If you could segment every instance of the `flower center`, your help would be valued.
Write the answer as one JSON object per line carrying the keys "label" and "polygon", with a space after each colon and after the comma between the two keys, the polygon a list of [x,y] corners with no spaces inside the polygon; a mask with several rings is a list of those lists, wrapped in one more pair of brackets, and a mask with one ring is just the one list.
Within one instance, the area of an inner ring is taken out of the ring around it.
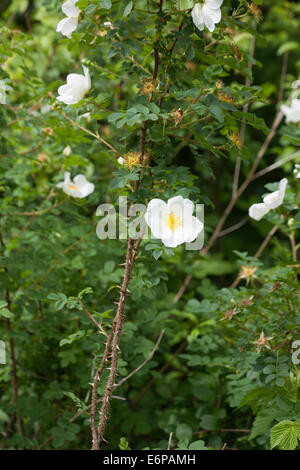
{"label": "flower center", "polygon": [[69,184],[68,187],[69,189],[74,190],[78,190],[78,187],[77,186],[73,184]]}
{"label": "flower center", "polygon": [[266,338],[260,338],[257,342],[258,345],[264,345],[266,342]]}
{"label": "flower center", "polygon": [[181,220],[181,218],[173,213],[172,211],[167,218],[167,224],[169,228],[173,231],[177,229],[178,227],[182,225]]}

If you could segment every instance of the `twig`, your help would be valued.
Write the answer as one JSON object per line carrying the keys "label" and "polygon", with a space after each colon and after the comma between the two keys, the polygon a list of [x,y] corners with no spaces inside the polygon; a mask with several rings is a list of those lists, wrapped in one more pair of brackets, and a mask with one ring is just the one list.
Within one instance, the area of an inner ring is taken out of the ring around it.
{"label": "twig", "polygon": [[79,303],[83,309],[84,311],[87,315],[97,327],[99,329],[100,333],[106,336],[106,337],[108,336],[104,330],[103,329],[101,325],[99,324],[88,310],[81,300],[77,296],[76,299]]}
{"label": "twig", "polygon": [[174,432],[170,432],[168,443],[167,451],[168,450],[170,450],[172,441],[173,433]]}
{"label": "twig", "polygon": [[102,137],[97,133],[98,134],[96,134],[88,129],[85,128],[79,124],[62,111],[62,115],[70,122],[76,127],[86,133],[90,135],[101,142],[113,151],[119,155],[122,155],[116,148],[109,143]]}
{"label": "twig", "polygon": [[228,234],[240,228],[246,224],[249,218],[246,215],[241,221],[234,225],[226,229],[225,229],[219,233],[219,238]]}
{"label": "twig", "polygon": [[141,369],[151,360],[159,346],[160,343],[165,332],[164,328],[161,332],[157,341],[154,348],[150,354],[143,363],[142,363],[135,369],[126,377],[122,379],[119,383],[115,384],[113,388],[114,390],[120,386],[135,374]]}
{"label": "twig", "polygon": [[252,180],[256,179],[278,168],[288,162],[295,159],[296,158],[300,155],[300,151],[297,151],[291,155],[277,162],[254,174]]}

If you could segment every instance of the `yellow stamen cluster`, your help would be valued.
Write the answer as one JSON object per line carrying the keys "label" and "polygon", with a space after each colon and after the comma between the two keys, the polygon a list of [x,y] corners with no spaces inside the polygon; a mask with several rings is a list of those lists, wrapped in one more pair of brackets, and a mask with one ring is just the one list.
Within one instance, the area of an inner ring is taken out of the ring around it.
{"label": "yellow stamen cluster", "polygon": [[124,155],[124,157],[121,157],[122,161],[120,163],[129,169],[145,164],[147,160],[147,154],[142,157],[140,152],[129,152]]}
{"label": "yellow stamen cluster", "polygon": [[254,274],[258,268],[256,267],[258,266],[242,266],[240,271],[239,276],[242,279],[246,279],[247,281],[252,278],[255,277]]}
{"label": "yellow stamen cluster", "polygon": [[142,85],[142,86],[141,90],[143,94],[147,95],[151,94],[155,91],[156,87],[156,81],[152,79],[146,79]]}
{"label": "yellow stamen cluster", "polygon": [[78,187],[77,186],[73,184],[69,184],[68,187],[69,189],[74,190],[78,190]]}
{"label": "yellow stamen cluster", "polygon": [[171,212],[168,217],[167,220],[167,224],[169,228],[173,231],[177,229],[178,227],[182,225],[182,223],[181,218],[172,212]]}
{"label": "yellow stamen cluster", "polygon": [[234,101],[233,97],[229,95],[225,92],[223,91],[219,91],[218,93],[218,97],[220,101],[227,103],[233,103]]}
{"label": "yellow stamen cluster", "polygon": [[236,131],[231,135],[231,139],[235,146],[239,148],[241,148],[243,143],[241,138],[239,132]]}

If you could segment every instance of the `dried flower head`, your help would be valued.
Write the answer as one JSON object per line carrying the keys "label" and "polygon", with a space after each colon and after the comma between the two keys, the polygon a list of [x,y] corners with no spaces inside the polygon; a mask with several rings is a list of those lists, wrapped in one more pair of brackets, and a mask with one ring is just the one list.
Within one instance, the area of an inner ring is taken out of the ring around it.
{"label": "dried flower head", "polygon": [[255,344],[257,347],[257,351],[260,352],[263,347],[270,349],[270,345],[267,343],[274,338],[272,337],[267,337],[265,336],[263,331],[262,331],[260,336],[257,341],[254,341],[253,344]]}
{"label": "dried flower head", "polygon": [[282,286],[282,282],[281,282],[277,281],[279,282],[274,283],[271,287],[270,291],[273,292],[276,290],[279,290]]}
{"label": "dried flower head", "polygon": [[183,111],[179,108],[177,109],[176,109],[172,112],[172,116],[174,120],[176,125],[178,125],[178,123],[182,121],[183,117]]}
{"label": "dried flower head", "polygon": [[216,83],[215,85],[217,89],[222,89],[224,87],[224,83],[220,78]]}
{"label": "dried flower head", "polygon": [[224,317],[220,319],[220,321],[229,320],[231,320],[233,316],[237,314],[238,313],[240,312],[236,309],[229,309],[229,310],[225,312]]}
{"label": "dried flower head", "polygon": [[242,59],[242,55],[238,46],[236,45],[234,45],[233,50],[235,59],[239,61],[239,63]]}
{"label": "dried flower head", "polygon": [[37,160],[40,162],[45,162],[47,159],[47,154],[43,152],[39,153],[37,156]]}
{"label": "dried flower head", "polygon": [[261,10],[255,2],[251,2],[251,4],[248,4],[248,7],[250,11],[254,17],[257,22],[259,22],[261,21],[263,16],[262,17],[262,12]]}
{"label": "dried flower head", "polygon": [[156,81],[152,79],[146,79],[143,83],[142,85],[141,92],[146,95],[152,94],[155,90],[157,85]]}
{"label": "dried flower head", "polygon": [[240,302],[240,306],[244,308],[248,307],[249,306],[253,305],[254,301],[253,303],[253,296],[250,297],[245,299],[244,299]]}
{"label": "dried flower head", "polygon": [[52,128],[46,127],[47,128],[42,128],[43,131],[48,135],[52,137],[54,137],[55,136]]}
{"label": "dried flower head", "polygon": [[258,266],[254,266],[244,265],[246,266],[242,266],[239,275],[240,279],[246,279],[247,283],[251,278],[255,278],[256,277],[254,274],[258,268],[256,267]]}
{"label": "dried flower head", "polygon": [[218,96],[219,100],[225,103],[232,103],[234,102],[234,98],[230,95],[223,91],[219,91],[218,94]]}

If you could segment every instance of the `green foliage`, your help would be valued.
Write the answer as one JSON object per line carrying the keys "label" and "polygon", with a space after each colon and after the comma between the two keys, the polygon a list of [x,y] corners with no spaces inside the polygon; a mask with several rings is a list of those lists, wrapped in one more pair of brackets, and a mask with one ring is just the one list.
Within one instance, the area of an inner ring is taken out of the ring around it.
{"label": "green foliage", "polygon": [[271,430],[271,448],[278,446],[283,450],[294,450],[297,446],[300,439],[300,421],[293,422],[285,420],[274,426]]}
{"label": "green foliage", "polygon": [[[281,162],[275,169],[253,179],[232,208],[212,248],[203,256],[197,251],[165,247],[161,240],[142,240],[126,298],[124,329],[121,336],[117,384],[142,364],[146,364],[114,391],[103,449],[167,449],[172,432],[171,449],[188,450],[221,449],[226,441],[231,449],[299,449],[300,366],[292,360],[293,342],[300,339],[299,242],[300,214],[300,180],[293,177],[293,162],[300,162],[299,156],[289,159],[299,150],[300,130],[297,123],[280,122],[274,132],[273,120],[281,103],[287,101],[300,71],[299,48],[300,9],[296,2],[265,0],[256,2],[262,10],[262,19],[257,23],[245,0],[226,0],[222,6],[222,19],[213,32],[200,32],[192,23],[193,0],[167,0],[160,12],[155,0],[78,0],[81,13],[78,27],[70,40],[54,30],[62,18],[61,1],[35,0],[30,10],[28,0],[14,0],[0,5],[0,79],[6,86],[6,104],[0,104],[0,337],[7,349],[7,364],[0,364],[0,432],[6,449],[91,449],[89,410],[92,381],[103,356],[106,338],[111,330],[123,279],[127,240],[97,239],[98,205],[108,202],[118,209],[119,196],[128,196],[128,202],[148,203],[153,198],[169,199],[177,194],[205,205],[205,248],[231,199],[233,179],[237,162],[241,163],[239,186],[245,181],[266,138],[271,140],[254,173]],[[65,105],[56,100],[58,87],[64,84],[68,73],[82,73],[82,63],[89,68],[92,85],[90,92],[76,105]],[[249,205],[260,202],[263,195],[278,188],[278,181],[286,175],[289,182],[283,204],[258,222],[247,217]],[[95,191],[84,199],[72,198],[56,187],[66,172],[85,175],[95,186]],[[140,152],[144,125],[146,164],[128,169],[117,161],[129,152]],[[98,399],[102,398],[109,371],[105,369],[98,387]],[[144,87],[154,77],[156,52],[160,62],[151,94]],[[193,277],[178,302],[173,301],[188,275]],[[244,267],[254,269],[253,274],[232,285]],[[11,349],[15,355],[18,397],[12,385],[13,363]],[[277,229],[260,254],[255,255],[275,225]],[[148,360],[163,328],[165,332],[157,352]],[[244,144],[235,139],[245,125]],[[262,331],[267,339],[260,349],[258,343]],[[256,42],[253,58],[250,52],[254,37]]]}

